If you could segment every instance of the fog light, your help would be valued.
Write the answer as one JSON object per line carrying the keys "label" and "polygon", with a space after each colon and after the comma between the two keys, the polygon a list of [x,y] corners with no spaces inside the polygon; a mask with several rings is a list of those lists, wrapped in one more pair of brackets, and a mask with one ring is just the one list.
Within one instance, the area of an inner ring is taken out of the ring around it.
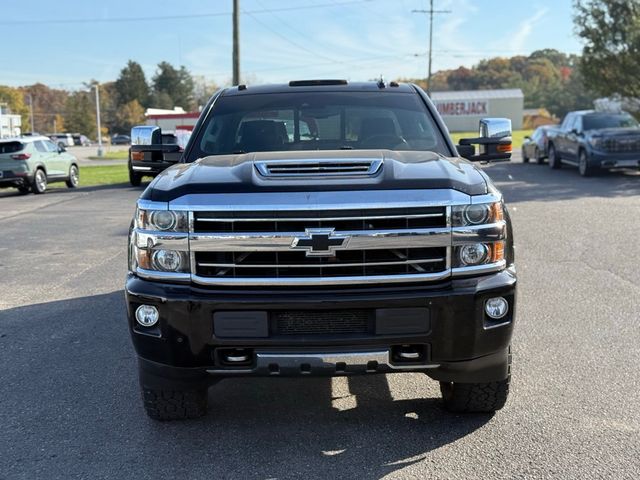
{"label": "fog light", "polygon": [[495,297],[487,300],[485,304],[485,311],[488,316],[493,319],[500,319],[504,317],[508,312],[509,307],[508,303],[506,299],[502,297]]}
{"label": "fog light", "polygon": [[462,264],[466,266],[470,266],[479,265],[485,262],[488,256],[489,252],[487,246],[481,243],[471,244],[465,245],[459,249],[459,257]]}
{"label": "fog light", "polygon": [[176,271],[180,269],[181,265],[181,256],[179,252],[171,250],[156,250],[153,255],[153,260],[155,265],[159,270],[170,271]]}
{"label": "fog light", "polygon": [[158,322],[159,316],[159,312],[155,306],[147,305],[140,305],[136,310],[135,315],[137,322],[141,325],[145,327],[150,327],[154,325]]}

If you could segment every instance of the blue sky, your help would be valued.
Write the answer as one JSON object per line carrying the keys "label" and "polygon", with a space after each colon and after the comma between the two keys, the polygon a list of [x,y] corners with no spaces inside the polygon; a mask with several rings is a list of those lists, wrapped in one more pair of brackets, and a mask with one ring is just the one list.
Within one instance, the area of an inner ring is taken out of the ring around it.
{"label": "blue sky", "polygon": [[[102,81],[114,80],[128,59],[140,62],[148,76],[152,76],[159,61],[166,60],[177,65],[183,64],[195,75],[202,75],[220,85],[228,84],[231,76],[231,0],[130,1],[118,0],[96,3],[83,0],[23,0],[19,2],[0,0],[0,84],[23,85],[38,82],[69,89],[80,88],[83,82],[93,78]],[[244,80],[250,83],[279,82],[302,78],[345,78],[351,80],[365,80],[382,75],[386,78],[426,76],[428,27],[427,16],[411,11],[428,7],[428,0],[241,0],[241,69]],[[482,58],[523,54],[542,48],[555,48],[564,52],[580,53],[580,43],[573,33],[571,0],[435,0],[435,8],[452,12],[435,16],[433,70],[472,65]],[[164,20],[142,20],[159,16]],[[133,16],[139,20],[119,21]]]}

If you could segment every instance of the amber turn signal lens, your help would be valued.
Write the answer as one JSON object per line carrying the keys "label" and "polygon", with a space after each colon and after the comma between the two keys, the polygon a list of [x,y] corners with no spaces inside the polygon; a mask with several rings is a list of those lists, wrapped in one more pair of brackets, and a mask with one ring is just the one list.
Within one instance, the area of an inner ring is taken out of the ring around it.
{"label": "amber turn signal lens", "polygon": [[495,263],[504,260],[504,241],[499,241],[494,243],[493,244],[491,250],[491,263]]}
{"label": "amber turn signal lens", "polygon": [[144,159],[144,152],[131,152],[131,159],[137,161],[143,161]]}
{"label": "amber turn signal lens", "polygon": [[143,269],[147,270],[151,269],[150,255],[148,250],[145,249],[135,248],[136,254],[136,259],[138,266]]}
{"label": "amber turn signal lens", "polygon": [[508,144],[500,144],[496,146],[496,149],[498,153],[512,153],[512,144],[510,143]]}
{"label": "amber turn signal lens", "polygon": [[492,204],[491,209],[491,218],[492,222],[496,222],[501,221],[504,219],[502,204],[501,202],[497,202]]}

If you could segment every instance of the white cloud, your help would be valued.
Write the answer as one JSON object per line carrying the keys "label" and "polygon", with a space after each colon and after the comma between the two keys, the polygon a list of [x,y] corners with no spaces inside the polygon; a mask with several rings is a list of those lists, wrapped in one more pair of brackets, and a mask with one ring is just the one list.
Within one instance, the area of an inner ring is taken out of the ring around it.
{"label": "white cloud", "polygon": [[513,50],[517,52],[523,52],[528,39],[534,31],[534,27],[538,24],[548,12],[550,10],[546,7],[539,7],[533,15],[520,22],[519,26],[517,28],[516,32],[509,37],[508,43]]}

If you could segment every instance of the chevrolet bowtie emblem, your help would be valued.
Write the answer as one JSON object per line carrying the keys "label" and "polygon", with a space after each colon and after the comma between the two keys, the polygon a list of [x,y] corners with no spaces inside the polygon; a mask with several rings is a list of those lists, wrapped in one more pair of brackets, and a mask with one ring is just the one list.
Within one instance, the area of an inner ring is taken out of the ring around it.
{"label": "chevrolet bowtie emblem", "polygon": [[306,235],[303,237],[296,237],[291,244],[291,249],[306,250],[306,256],[335,256],[335,250],[346,247],[350,238],[349,236],[334,234],[334,229],[305,229]]}

